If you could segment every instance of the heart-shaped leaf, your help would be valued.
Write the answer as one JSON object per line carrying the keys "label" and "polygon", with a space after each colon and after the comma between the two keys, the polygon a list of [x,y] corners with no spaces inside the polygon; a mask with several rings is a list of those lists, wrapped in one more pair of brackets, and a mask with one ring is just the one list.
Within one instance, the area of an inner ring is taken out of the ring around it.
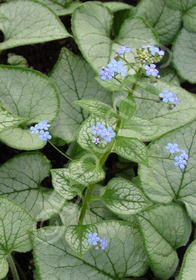
{"label": "heart-shaped leaf", "polygon": [[126,137],[117,136],[115,139],[115,144],[113,148],[113,151],[119,155],[125,158],[135,162],[142,163],[148,165],[147,151],[146,147],[141,141],[136,138],[132,138]]}
{"label": "heart-shaped leaf", "polygon": [[82,259],[74,254],[66,243],[64,236],[64,228],[60,226],[58,236],[57,236],[55,227],[41,229],[32,235],[35,261],[36,265],[39,270],[40,279],[67,280],[75,279],[88,280],[97,280],[122,279],[127,276],[141,276],[146,272],[148,265],[148,261],[144,249],[140,233],[137,227],[128,224],[124,222],[113,221],[101,222],[103,223],[96,224],[98,236],[101,238],[105,237],[108,241],[108,246],[103,252],[101,249],[97,250],[93,247],[90,250]]}
{"label": "heart-shaped leaf", "polygon": [[176,69],[179,75],[184,79],[190,82],[191,83],[196,83],[196,70],[194,66],[196,62],[196,33],[193,33],[189,32],[184,28],[183,28],[178,35],[173,46],[173,62]]}
{"label": "heart-shaped leaf", "polygon": [[32,246],[29,237],[29,231],[35,230],[35,223],[31,216],[21,207],[17,204],[11,201],[6,198],[0,197],[0,255],[0,278],[3,279],[8,272],[8,264],[6,258],[12,251],[25,252],[30,250]]}
{"label": "heart-shaped leaf", "polygon": [[[93,141],[95,137],[92,133],[92,126],[96,126],[97,123],[100,123],[104,125],[104,127],[108,127],[110,126],[114,129],[117,123],[117,119],[115,117],[114,119],[113,111],[112,113],[107,115],[107,118],[102,118],[97,116],[93,114],[90,115],[87,120],[83,123],[79,132],[78,138],[78,142],[81,146],[83,148],[88,151],[89,151],[94,154],[98,157],[101,157],[106,151],[109,143],[107,143],[104,138],[99,141],[101,142],[97,144],[93,143]],[[96,158],[94,155],[94,159],[96,162]],[[93,160],[93,154],[92,156],[91,154],[92,158]]]}
{"label": "heart-shaped leaf", "polygon": [[39,0],[39,2],[45,5],[51,9],[52,9],[55,14],[59,16],[63,16],[68,15],[73,13],[74,9],[78,7],[81,4],[78,0],[78,2],[70,0]]}
{"label": "heart-shaped leaf", "polygon": [[183,262],[181,268],[180,273],[177,279],[178,280],[195,280],[196,270],[196,240],[189,245],[189,246],[187,250],[183,259]]}
{"label": "heart-shaped leaf", "polygon": [[120,2],[116,2],[110,1],[112,2],[107,2],[103,3],[104,6],[110,9],[112,13],[113,13],[123,10],[129,10],[133,8],[134,7],[125,3]]}
{"label": "heart-shaped leaf", "polygon": [[[155,84],[143,83],[136,87],[134,93],[136,104],[136,109],[134,117],[138,117],[150,121],[146,129],[148,133],[142,133],[145,126],[145,121],[137,122],[134,126],[132,119],[128,119],[122,129],[118,131],[118,136],[122,136],[129,137],[138,138],[142,141],[149,141],[156,138],[173,129],[177,128],[190,122],[196,119],[196,97],[180,87],[176,86],[176,85],[160,81]],[[159,94],[165,89],[176,94],[179,100],[180,104],[176,106],[173,110],[168,110],[168,105],[159,100]],[[138,131],[142,125],[142,132]],[[133,123],[133,127],[131,126]]]}
{"label": "heart-shaped leaf", "polygon": [[[47,120],[49,124],[57,115],[59,102],[56,88],[50,80],[44,75],[39,72],[32,70],[23,68],[7,66],[0,66],[0,101],[3,107],[14,115],[25,119],[25,122],[19,127],[8,128],[0,133],[0,138],[2,142],[4,142],[11,147],[18,149],[32,150],[42,148],[44,145],[43,141],[39,140],[38,135],[32,135],[29,128],[29,125]],[[27,0],[23,3],[29,2]]]}
{"label": "heart-shaped leaf", "polygon": [[68,50],[63,48],[58,61],[51,73],[50,76],[59,91],[60,97],[60,109],[59,114],[55,121],[52,125],[51,130],[54,135],[68,142],[72,142],[76,140],[80,125],[85,119],[89,113],[80,108],[76,105],[73,104],[74,101],[84,99],[93,99],[95,98],[108,104],[111,104],[111,98],[109,92],[103,89],[94,79],[95,75],[90,67],[82,58],[75,55]]}
{"label": "heart-shaped leaf", "polygon": [[41,185],[42,180],[49,176],[49,171],[51,167],[50,163],[45,156],[39,153],[29,153],[21,154],[11,159],[4,164],[0,168],[0,186],[1,184],[0,194],[7,197],[12,200],[20,204],[24,208],[37,220],[47,219],[59,211],[62,207],[65,201],[63,197],[54,191],[50,189],[43,188]]}
{"label": "heart-shaped leaf", "polygon": [[172,9],[178,9],[184,11],[186,11],[195,5],[195,0],[171,0],[173,1],[167,0],[163,0],[166,2],[167,6],[171,8]]}
{"label": "heart-shaped leaf", "polygon": [[194,6],[185,13],[183,17],[184,28],[190,32],[196,32],[196,5]]}
{"label": "heart-shaped leaf", "polygon": [[102,168],[98,167],[97,167],[93,164],[86,161],[79,160],[75,160],[71,162],[69,166],[70,180],[73,183],[77,183],[81,184],[85,186],[89,184],[98,182],[104,179],[105,178],[105,174]]}
{"label": "heart-shaped leaf", "polygon": [[75,254],[81,258],[86,254],[92,245],[88,243],[88,234],[93,234],[91,233],[97,232],[97,230],[96,226],[92,225],[70,225],[72,226],[68,226],[65,232],[65,239]]}
{"label": "heart-shaped leaf", "polygon": [[109,183],[107,184],[105,192],[101,198],[109,209],[115,213],[118,214],[127,215],[134,214],[141,211],[142,210],[147,207],[151,204],[145,196],[140,189],[131,182],[127,180],[119,178],[117,178],[109,181]]}
{"label": "heart-shaped leaf", "polygon": [[3,14],[8,19],[0,23],[0,29],[4,35],[4,41],[0,43],[0,51],[18,46],[31,44],[38,43],[60,39],[69,37],[70,35],[66,30],[63,24],[53,12],[44,5],[34,1],[10,1],[12,2],[5,3],[0,6],[0,14]]}
{"label": "heart-shaped leaf", "polygon": [[178,247],[185,246],[190,237],[191,229],[191,223],[184,210],[179,205],[173,204],[164,206],[158,205],[155,206],[137,214],[137,217],[144,240],[146,251],[149,258],[151,268],[156,275],[162,279],[168,279],[172,276],[175,271],[178,264],[178,257],[176,251],[175,251]]}
{"label": "heart-shaped leaf", "polygon": [[103,4],[97,3],[87,2],[82,5],[75,10],[73,14],[72,23],[72,30],[77,43],[82,53],[85,58],[91,65],[96,72],[100,71],[102,67],[107,65],[109,61],[114,55],[117,48],[122,45],[133,48],[137,48],[143,45],[149,45],[156,44],[157,38],[154,32],[146,22],[141,18],[129,18],[124,21],[122,26],[117,37],[113,41],[110,39],[112,23],[113,19],[112,14]]}
{"label": "heart-shaped leaf", "polygon": [[137,6],[135,16],[140,16],[146,19],[152,27],[153,27],[160,39],[160,44],[167,45],[169,45],[173,40],[176,34],[180,28],[181,26],[181,20],[182,16],[180,11],[171,9],[167,6],[164,0],[142,0]]}
{"label": "heart-shaped leaf", "polygon": [[68,200],[72,199],[73,198],[77,195],[80,194],[83,189],[83,187],[79,186],[72,186],[70,182],[69,169],[65,168],[60,168],[58,169],[53,169],[51,170],[52,178],[52,183],[55,190],[63,197]]}
{"label": "heart-shaped leaf", "polygon": [[[148,151],[149,159],[149,167],[142,165],[140,167],[139,172],[143,190],[148,197],[154,201],[162,203],[168,203],[174,200],[178,200],[184,203],[191,218],[196,223],[196,192],[195,188],[196,174],[196,161],[194,156],[196,152],[196,146],[195,137],[196,135],[195,122],[194,122],[165,135],[159,139],[154,141],[149,147]],[[169,158],[169,151],[165,148],[168,143],[177,143],[180,150],[184,150],[190,157],[184,170],[179,167],[174,166],[175,161],[174,156],[179,156],[182,152],[176,152],[175,155]]]}
{"label": "heart-shaped leaf", "polygon": [[91,113],[97,116],[102,117],[108,118],[108,116],[113,116],[117,118],[118,118],[118,116],[110,106],[106,104],[95,99],[87,100],[88,99],[84,99],[76,101],[73,103],[87,110]]}
{"label": "heart-shaped leaf", "polygon": [[14,127],[18,125],[24,121],[26,120],[21,118],[17,116],[16,116],[9,112],[1,106],[0,107],[0,132],[5,129],[7,128]]}

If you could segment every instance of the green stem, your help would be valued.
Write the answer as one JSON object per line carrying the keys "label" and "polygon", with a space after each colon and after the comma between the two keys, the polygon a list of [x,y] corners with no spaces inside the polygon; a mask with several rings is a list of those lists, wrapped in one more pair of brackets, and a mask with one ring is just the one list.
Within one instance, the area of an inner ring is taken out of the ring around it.
{"label": "green stem", "polygon": [[14,280],[20,280],[20,278],[17,271],[13,258],[12,257],[10,253],[7,258],[10,268],[11,269]]}
{"label": "green stem", "polygon": [[[152,101],[158,103],[159,103],[162,101],[158,99],[159,100],[147,98],[135,96],[134,97],[133,93],[137,84],[138,79],[139,81],[140,75],[133,84],[131,88],[130,88],[126,86],[125,87],[127,90],[129,94],[129,96],[132,96],[134,98],[146,100]],[[121,82],[118,78],[114,77],[120,84]]]}
{"label": "green stem", "polygon": [[95,184],[93,183],[94,184],[90,184],[86,194],[85,201],[84,199],[83,204],[79,219],[79,225],[82,225],[84,217],[85,217],[85,214],[88,207],[88,204],[90,200]]}
{"label": "green stem", "polygon": [[164,159],[173,160],[175,159],[162,157],[152,156],[148,156],[153,158]]}
{"label": "green stem", "polygon": [[154,99],[146,98],[141,97],[133,96],[133,98],[141,99],[148,100],[158,103],[160,103],[162,101]]}
{"label": "green stem", "polygon": [[[95,184],[90,184],[87,191],[86,196],[84,201],[83,199],[83,204],[79,219],[79,225],[82,225],[85,214],[88,207]],[[114,146],[115,139],[112,139],[112,140],[109,144],[106,151],[102,157],[99,162],[99,167],[102,167],[107,159],[112,150],[113,144]],[[120,128],[121,122],[121,120],[119,119],[116,126],[116,134]]]}
{"label": "green stem", "polygon": [[92,197],[91,199],[90,197],[90,202],[93,201],[103,200],[102,199],[101,197]]}
{"label": "green stem", "polygon": [[59,149],[49,140],[48,141],[52,147],[56,149],[59,153],[69,160],[72,160],[71,157],[70,157],[66,154],[64,153]]}

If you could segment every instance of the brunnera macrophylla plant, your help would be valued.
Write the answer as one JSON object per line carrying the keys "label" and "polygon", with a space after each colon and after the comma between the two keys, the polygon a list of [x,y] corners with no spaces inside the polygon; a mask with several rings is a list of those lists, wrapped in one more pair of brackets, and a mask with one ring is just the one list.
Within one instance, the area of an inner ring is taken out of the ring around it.
{"label": "brunnera macrophylla plant", "polygon": [[[187,11],[195,12],[194,1],[182,1],[144,0],[136,7],[115,2],[106,4],[89,2],[83,3],[67,1],[62,4],[52,1],[25,1],[19,0],[1,4],[0,9],[1,20],[0,25],[5,38],[0,45],[0,51],[18,46],[72,37],[80,51],[80,56],[74,54],[66,48],[62,48],[57,62],[48,76],[26,67],[0,65],[0,140],[12,149],[25,151],[10,159],[0,166],[0,279],[4,279],[10,269],[15,280],[23,277],[15,264],[13,251],[23,252],[32,251],[35,268],[33,279],[53,280],[73,279],[77,280],[132,279],[168,279],[189,280],[195,277],[194,269],[196,256],[195,241],[188,245],[193,240],[193,225],[196,221],[196,164],[195,160],[196,146],[195,138],[196,132],[196,97],[181,87],[179,78],[169,64],[171,59],[175,68],[185,80],[194,81],[194,69],[190,71],[190,79],[187,79],[187,60],[183,65],[184,69],[179,69],[179,48],[183,38],[194,38],[196,32],[189,28],[189,22],[192,18]],[[46,145],[57,150],[64,158],[64,164],[59,168],[54,168],[42,149]],[[58,16],[71,14],[72,35],[68,33]],[[119,28],[114,28],[125,9],[128,15]],[[162,7],[162,15],[155,11],[153,3]],[[186,252],[184,256],[178,253],[181,246],[186,246]],[[64,152],[58,143],[68,144],[68,149]],[[180,32],[181,20],[186,25]],[[167,48],[173,41],[173,51]],[[190,40],[184,44],[189,48]],[[169,22],[169,26],[164,25],[165,20]],[[46,185],[50,180],[52,187]],[[24,20],[21,25],[21,15]]]}

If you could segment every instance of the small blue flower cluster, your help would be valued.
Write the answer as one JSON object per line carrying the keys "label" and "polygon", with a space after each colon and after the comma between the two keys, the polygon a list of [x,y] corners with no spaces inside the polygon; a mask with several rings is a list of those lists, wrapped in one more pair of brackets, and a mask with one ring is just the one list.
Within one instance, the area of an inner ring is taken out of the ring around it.
{"label": "small blue flower cluster", "polygon": [[117,135],[116,134],[113,130],[111,126],[110,126],[106,128],[105,129],[104,125],[99,122],[96,125],[91,127],[92,133],[95,137],[94,136],[93,143],[95,144],[99,144],[101,140],[101,139],[105,139],[105,141],[109,143],[110,141],[111,143],[111,138],[113,138]]}
{"label": "small blue flower cluster", "polygon": [[179,105],[180,102],[179,101],[175,93],[169,92],[166,88],[165,90],[164,88],[162,93],[159,93],[159,96],[162,101],[167,104],[168,103],[169,103],[171,104],[172,102],[171,109],[177,105]]}
{"label": "small blue flower cluster", "polygon": [[174,166],[178,167],[178,166],[182,169],[184,169],[187,164],[187,162],[189,158],[188,154],[185,151],[178,148],[179,145],[177,143],[171,144],[173,143],[168,143],[166,147],[164,148],[168,150],[169,150],[170,154],[175,154],[173,153],[178,152],[182,153],[178,156],[175,156],[174,160],[175,160]]}
{"label": "small blue flower cluster", "polygon": [[156,78],[160,78],[159,72],[156,68],[156,64],[153,64],[160,61],[164,55],[164,51],[159,49],[159,48],[152,45],[142,46],[142,48],[139,48],[136,50],[137,54],[135,57],[135,58],[138,68],[142,68],[147,71],[145,73],[147,77],[150,77],[152,82],[156,81],[155,77]]}
{"label": "small blue flower cluster", "polygon": [[43,142],[47,142],[48,138],[49,140],[53,137],[49,134],[48,129],[51,125],[47,124],[47,121],[45,120],[41,123],[39,123],[34,126],[30,126],[31,134],[38,134],[38,133],[40,134],[39,137],[40,140],[43,140]]}
{"label": "small blue flower cluster", "polygon": [[160,57],[164,56],[165,52],[164,54],[164,51],[159,49],[159,48],[152,45],[151,46],[147,47],[149,46],[142,46],[145,47],[149,48],[149,50],[153,56],[156,56],[157,53]]}
{"label": "small blue flower cluster", "polygon": [[[91,244],[91,242],[93,246],[97,246],[94,248],[97,249],[97,250],[101,248],[102,250],[106,250],[105,249],[108,245],[108,240],[104,239],[106,238],[104,236],[103,239],[101,239],[98,237],[96,232],[92,234],[90,234],[92,233],[88,234],[89,240],[88,238],[88,243]],[[98,243],[99,241],[99,245]]]}
{"label": "small blue flower cluster", "polygon": [[[123,61],[114,59],[112,59],[108,65],[106,67],[102,67],[102,68],[99,73],[100,75],[101,80],[105,81],[106,80],[110,80],[118,74],[119,74],[124,77],[125,75],[126,77],[127,73],[125,66],[123,65]],[[132,50],[129,48],[124,47],[126,46],[121,46],[121,47],[117,49],[117,51],[114,58],[119,57],[119,53],[121,55],[125,55],[125,53],[128,53]]]}

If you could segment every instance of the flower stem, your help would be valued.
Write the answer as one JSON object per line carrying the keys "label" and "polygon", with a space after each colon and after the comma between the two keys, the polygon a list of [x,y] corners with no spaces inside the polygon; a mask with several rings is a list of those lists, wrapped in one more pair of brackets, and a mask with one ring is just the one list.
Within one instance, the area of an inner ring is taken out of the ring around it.
{"label": "flower stem", "polygon": [[[84,217],[85,217],[86,211],[88,207],[91,200],[92,193],[95,185],[94,183],[92,184],[90,184],[87,191],[85,199],[83,201],[82,209],[80,215],[78,224],[81,225],[82,225]],[[112,140],[109,144],[106,151],[101,158],[98,165],[100,167],[102,167],[107,159],[107,158],[111,152],[114,144],[115,143],[115,139],[112,139]],[[121,125],[121,121],[119,118],[116,127],[116,135]]]}
{"label": "flower stem", "polygon": [[49,140],[48,141],[52,147],[56,149],[59,153],[69,160],[72,160],[71,157],[70,157],[66,154],[64,153],[59,149]]}
{"label": "flower stem", "polygon": [[86,194],[85,201],[84,199],[83,204],[79,219],[79,225],[82,225],[84,217],[85,217],[86,211],[88,207],[88,204],[90,200],[95,184],[93,183],[94,184],[90,184]]}
{"label": "flower stem", "polygon": [[11,253],[10,253],[7,258],[10,268],[12,272],[13,278],[15,280],[20,280],[20,278],[17,271],[14,261],[11,255]]}
{"label": "flower stem", "polygon": [[[162,102],[161,101],[160,99],[154,99],[141,97],[135,96],[133,94],[134,91],[136,86],[137,86],[137,83],[141,76],[142,75],[138,75],[137,79],[136,80],[133,84],[131,88],[130,88],[126,86],[125,87],[125,88],[128,92],[130,97],[131,96],[134,98],[146,100],[152,101],[158,103]],[[115,76],[114,79],[118,81],[120,83],[122,82],[117,78]]]}
{"label": "flower stem", "polygon": [[149,156],[149,157],[161,159],[165,159],[172,160],[173,162],[174,159],[167,157],[169,158],[161,157],[153,156]]}
{"label": "flower stem", "polygon": [[141,97],[133,96],[133,98],[141,99],[148,100],[158,103],[160,103],[162,101],[154,99],[146,98]]}

